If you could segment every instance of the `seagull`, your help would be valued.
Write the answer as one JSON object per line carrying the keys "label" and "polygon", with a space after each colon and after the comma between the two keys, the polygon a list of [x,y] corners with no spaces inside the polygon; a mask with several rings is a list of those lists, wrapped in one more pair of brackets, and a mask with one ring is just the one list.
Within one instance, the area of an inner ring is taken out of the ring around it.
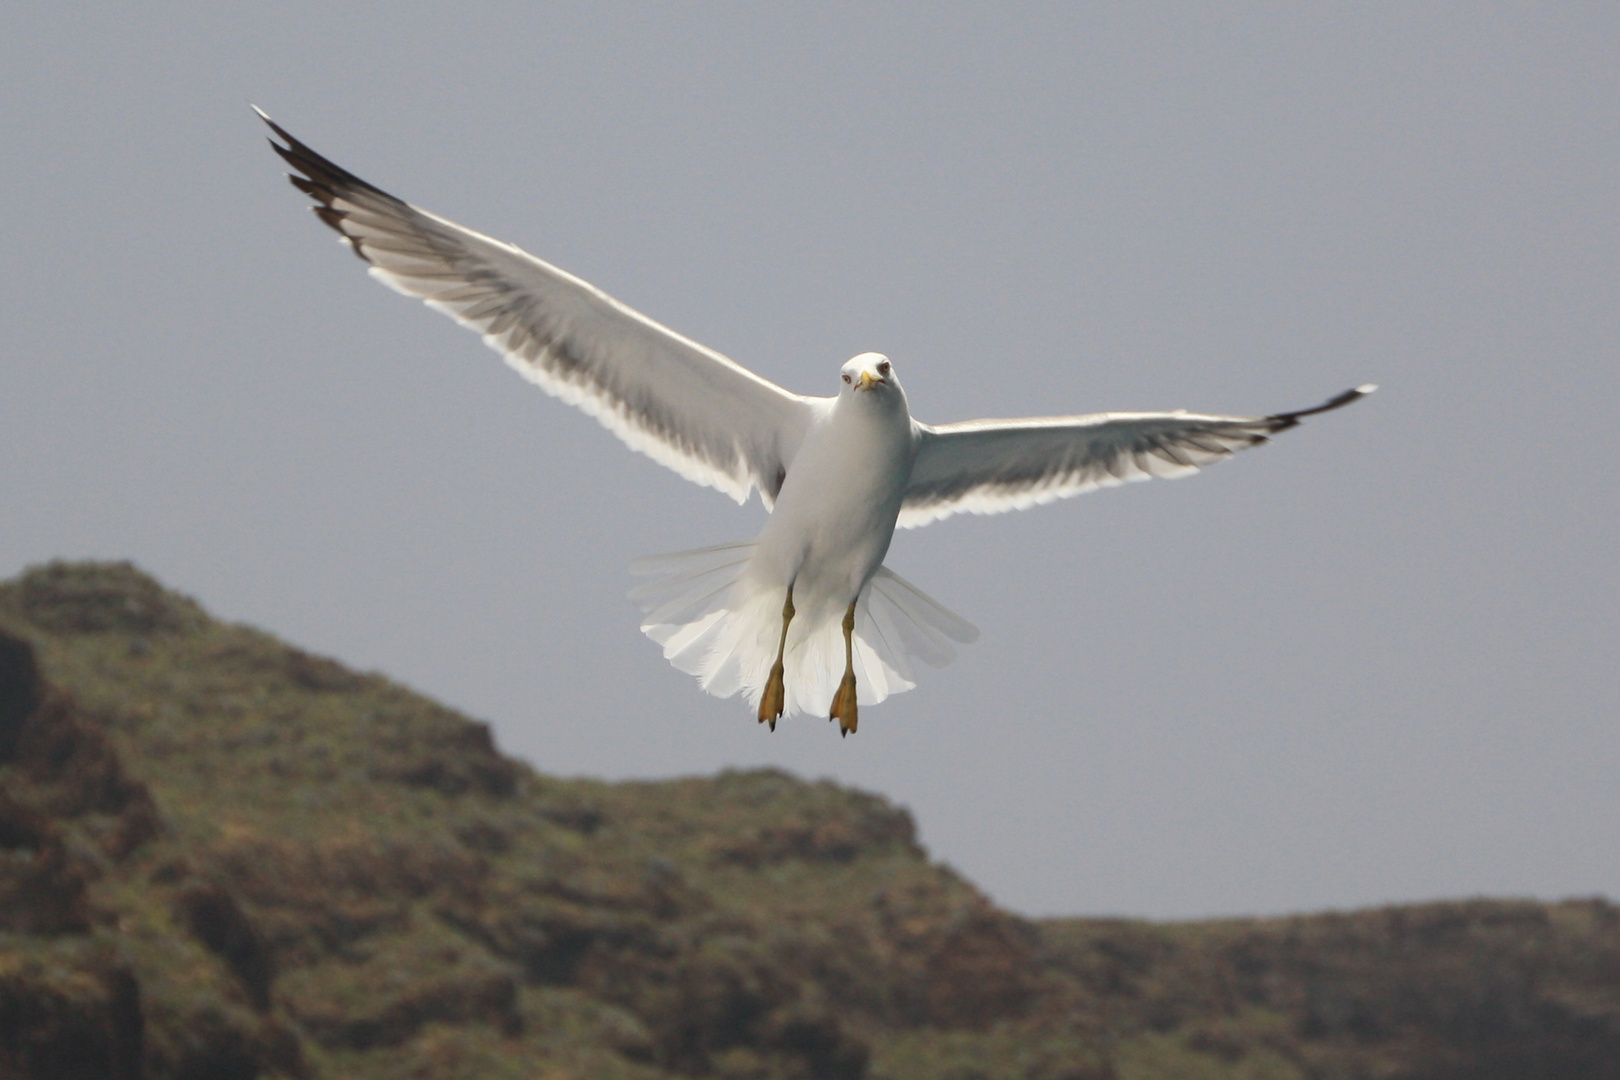
{"label": "seagull", "polygon": [[796,395],[661,325],[573,275],[512,246],[405,202],[344,170],[296,139],[255,106],[276,138],[269,143],[293,170],[289,182],[315,202],[311,209],[381,282],[474,330],[523,377],[594,418],[629,446],[682,476],[745,503],[755,489],[771,516],[754,540],[636,560],[631,571],[651,579],[630,594],[645,614],[641,627],[674,666],[697,677],[703,689],[721,698],[743,693],[762,724],[801,712],[827,715],[845,736],[857,730],[859,708],[916,686],[915,661],[941,666],[978,635],[970,624],[882,565],[896,528],[915,528],[961,513],[996,515],[1131,481],[1187,475],[1299,424],[1304,418],[1346,406],[1377,389],[1367,383],[1309,409],[1258,416],[1206,415],[1180,411],[977,420],[934,426],[914,420],[896,366],[884,354],[865,352],[842,364],[834,397]]}

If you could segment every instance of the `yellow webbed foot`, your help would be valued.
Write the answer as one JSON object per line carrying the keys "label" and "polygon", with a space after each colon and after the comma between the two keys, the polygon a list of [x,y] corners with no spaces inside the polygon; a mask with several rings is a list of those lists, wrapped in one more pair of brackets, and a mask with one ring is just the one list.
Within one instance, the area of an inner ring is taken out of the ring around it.
{"label": "yellow webbed foot", "polygon": [[773,667],[760,701],[758,712],[758,720],[762,723],[769,723],[771,731],[775,731],[776,721],[783,715],[785,703],[784,666],[779,660]]}
{"label": "yellow webbed foot", "polygon": [[839,720],[842,737],[856,731],[858,724],[858,711],[854,673],[846,673],[831,705],[829,720]]}

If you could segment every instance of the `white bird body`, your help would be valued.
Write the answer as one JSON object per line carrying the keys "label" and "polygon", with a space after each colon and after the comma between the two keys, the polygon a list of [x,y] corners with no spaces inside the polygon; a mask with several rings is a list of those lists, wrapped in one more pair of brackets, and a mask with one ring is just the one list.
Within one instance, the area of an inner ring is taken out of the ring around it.
{"label": "white bird body", "polygon": [[[875,600],[869,587],[878,575],[892,539],[920,438],[903,390],[886,356],[867,352],[844,364],[845,386],[836,398],[810,399],[813,415],[791,460],[765,526],[753,542],[640,561],[632,568],[661,578],[631,594],[649,611],[645,628],[676,666],[698,676],[705,689],[723,696],[742,690],[757,709],[779,646],[785,667],[785,714],[825,710],[845,669],[840,622],[850,604],[863,596],[854,651],[862,704],[914,686],[901,626],[934,637],[920,652],[930,658],[949,658],[949,640],[972,641],[974,630],[885,570]],[[790,586],[795,613],[781,641],[783,597]],[[694,587],[710,602],[694,610],[680,603]],[[730,556],[719,571],[709,567],[717,551]]]}
{"label": "white bird body", "polygon": [[677,668],[696,675],[704,689],[721,697],[744,693],[763,721],[801,711],[832,713],[845,733],[855,730],[856,703],[870,704],[915,685],[914,660],[942,665],[978,632],[883,565],[896,527],[915,528],[957,513],[991,514],[1019,509],[1132,480],[1186,475],[1297,424],[1302,417],[1344,406],[1376,388],[1365,384],[1312,409],[1261,416],[1223,416],[1175,412],[1125,413],[972,421],[935,427],[915,421],[891,361],[866,352],[843,364],[839,395],[820,399],[792,394],[625,306],[594,287],[520,250],[403,202],[336,166],[288,134],[259,112],[285,146],[271,145],[297,172],[291,183],[316,200],[315,211],[383,282],[472,328],[515,369],[549,393],[586,411],[630,446],[695,482],[717,488],[742,503],[757,488],[772,514],[756,540],[638,560],[631,571],[653,578],[630,594],[645,613],[642,627]]}
{"label": "white bird body", "polygon": [[855,378],[840,396],[818,403],[817,414],[791,464],[770,516],[757,541],[755,571],[763,581],[782,587],[795,583],[795,603],[802,617],[824,603],[840,617],[882,562],[891,542],[916,450],[916,438],[904,394],[890,368],[889,380],[862,391],[858,386],[859,374],[888,361],[880,355],[868,353],[851,360],[843,370]]}

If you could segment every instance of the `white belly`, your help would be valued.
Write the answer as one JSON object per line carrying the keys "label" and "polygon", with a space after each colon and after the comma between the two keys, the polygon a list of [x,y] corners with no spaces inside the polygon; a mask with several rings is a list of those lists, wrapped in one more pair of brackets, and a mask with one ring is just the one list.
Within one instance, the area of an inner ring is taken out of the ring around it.
{"label": "white belly", "polygon": [[752,572],[758,582],[783,588],[793,584],[795,606],[812,626],[830,615],[839,617],[881,564],[890,544],[915,451],[910,419],[905,411],[865,407],[868,403],[856,398],[833,410],[807,434],[778,495],[771,517],[760,535]]}

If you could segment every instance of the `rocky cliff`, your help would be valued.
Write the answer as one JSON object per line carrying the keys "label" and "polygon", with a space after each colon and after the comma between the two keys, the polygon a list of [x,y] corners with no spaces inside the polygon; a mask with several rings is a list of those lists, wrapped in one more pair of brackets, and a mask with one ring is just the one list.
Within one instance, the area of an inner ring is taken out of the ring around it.
{"label": "rocky cliff", "polygon": [[1546,904],[1480,901],[1284,919],[1172,925],[1100,920],[1026,921],[1002,911],[919,848],[909,814],[878,797],[767,770],[661,782],[611,784],[545,777],[497,752],[487,728],[374,675],[355,673],[248,628],[223,624],[126,564],[50,564],[0,586],[0,1078],[229,1080],[254,1078],[669,1077],[1085,1080],[1118,1077],[1620,1078],[1620,910],[1602,900]]}

